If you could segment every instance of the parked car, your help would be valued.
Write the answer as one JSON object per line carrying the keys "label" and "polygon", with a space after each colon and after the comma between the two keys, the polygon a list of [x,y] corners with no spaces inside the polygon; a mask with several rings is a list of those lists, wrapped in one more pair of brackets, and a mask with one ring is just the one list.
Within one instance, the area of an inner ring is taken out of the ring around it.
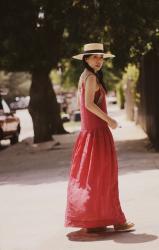
{"label": "parked car", "polygon": [[0,96],[0,140],[9,139],[10,139],[11,144],[14,144],[18,142],[19,141],[20,127],[20,120],[15,114],[15,112],[11,111],[8,105],[5,100],[4,100],[2,96]]}
{"label": "parked car", "polygon": [[65,122],[69,122],[70,120],[70,115],[65,113],[63,113],[62,112],[61,117],[63,124]]}
{"label": "parked car", "polygon": [[76,121],[81,121],[81,117],[80,110],[76,110],[72,112],[71,116],[71,120]]}
{"label": "parked car", "polygon": [[107,95],[107,97],[106,98],[108,103],[111,104],[116,104],[117,103],[117,99],[116,95],[114,91],[110,91]]}

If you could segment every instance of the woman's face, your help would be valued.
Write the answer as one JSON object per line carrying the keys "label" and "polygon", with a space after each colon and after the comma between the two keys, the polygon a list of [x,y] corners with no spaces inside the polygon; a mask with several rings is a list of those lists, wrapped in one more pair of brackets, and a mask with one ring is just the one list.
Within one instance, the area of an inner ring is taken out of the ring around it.
{"label": "woman's face", "polygon": [[101,68],[103,64],[103,55],[94,54],[93,56],[93,54],[91,55],[87,58],[85,59],[88,65],[96,71],[99,71]]}

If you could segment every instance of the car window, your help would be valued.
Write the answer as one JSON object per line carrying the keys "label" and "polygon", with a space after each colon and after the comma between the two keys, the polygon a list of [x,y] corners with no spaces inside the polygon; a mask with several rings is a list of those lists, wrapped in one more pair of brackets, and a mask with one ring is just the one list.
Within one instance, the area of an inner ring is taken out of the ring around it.
{"label": "car window", "polygon": [[9,107],[7,103],[6,104],[5,100],[2,99],[2,105],[4,113],[10,113],[11,112]]}

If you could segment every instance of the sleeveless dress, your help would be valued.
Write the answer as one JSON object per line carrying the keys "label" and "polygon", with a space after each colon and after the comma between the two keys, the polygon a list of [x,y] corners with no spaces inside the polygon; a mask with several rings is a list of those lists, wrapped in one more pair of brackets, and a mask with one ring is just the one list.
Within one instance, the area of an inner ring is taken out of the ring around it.
{"label": "sleeveless dress", "polygon": [[[119,199],[118,182],[118,165],[114,142],[111,132],[106,122],[85,108],[85,81],[82,82],[80,101],[81,127],[80,131],[77,136],[72,152],[67,191],[67,197],[64,227],[75,227],[86,228],[101,227],[111,225],[122,224],[126,222],[125,214],[122,211]],[[104,88],[100,87],[95,94],[94,102],[106,113],[107,113],[105,94]]]}

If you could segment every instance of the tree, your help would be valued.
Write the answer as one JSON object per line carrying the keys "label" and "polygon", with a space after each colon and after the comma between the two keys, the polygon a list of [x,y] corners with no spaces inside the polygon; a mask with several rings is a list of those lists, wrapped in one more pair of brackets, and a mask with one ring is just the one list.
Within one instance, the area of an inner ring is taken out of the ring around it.
{"label": "tree", "polygon": [[106,43],[107,47],[116,54],[116,58],[113,59],[114,65],[116,69],[123,70],[127,63],[132,62],[138,63],[140,60],[142,54],[147,52],[150,46],[153,46],[153,41],[156,36],[156,32],[158,32],[159,19],[158,15],[159,7],[159,3],[154,0],[147,0],[143,2],[139,0],[117,0],[113,1],[109,0],[102,0],[98,1],[99,21],[101,25],[103,24],[104,29],[102,38]]}
{"label": "tree", "polygon": [[[91,41],[95,39],[99,36],[98,25],[95,26],[97,15],[95,15],[90,21],[89,14],[89,10],[95,13],[96,7],[95,1],[69,1],[71,0],[56,1],[46,0],[48,1],[36,0],[26,0],[22,1],[18,0],[12,1],[1,1],[0,12],[0,31],[0,51],[0,69],[8,71],[27,71],[31,73],[32,77],[32,83],[30,91],[31,100],[30,103],[29,110],[32,117],[34,129],[34,142],[38,143],[39,142],[50,140],[53,133],[60,133],[65,132],[62,123],[60,116],[60,109],[56,100],[56,97],[51,85],[49,74],[50,70],[57,67],[59,61],[63,58],[67,58],[75,52],[77,53],[77,48],[86,41]],[[94,23],[94,32],[92,36],[92,26]],[[74,17],[75,22],[72,22]]]}
{"label": "tree", "polygon": [[11,71],[27,71],[31,73],[32,77],[32,83],[30,91],[31,98],[30,107],[30,112],[33,120],[35,137],[33,141],[38,142],[50,140],[52,134],[64,132],[60,115],[60,110],[57,103],[55,94],[51,86],[49,75],[50,70],[57,67],[58,63],[63,59],[70,59],[73,54],[80,52],[81,47],[84,43],[93,42],[103,42],[107,50],[111,50],[117,56],[113,60],[115,68],[119,71],[124,69],[128,62],[138,62],[142,54],[146,52],[153,44],[156,39],[157,28],[159,23],[158,13],[159,5],[155,0],[144,1],[122,0],[64,0],[60,1],[54,0],[27,0],[19,1],[3,0],[0,4],[0,69]]}

